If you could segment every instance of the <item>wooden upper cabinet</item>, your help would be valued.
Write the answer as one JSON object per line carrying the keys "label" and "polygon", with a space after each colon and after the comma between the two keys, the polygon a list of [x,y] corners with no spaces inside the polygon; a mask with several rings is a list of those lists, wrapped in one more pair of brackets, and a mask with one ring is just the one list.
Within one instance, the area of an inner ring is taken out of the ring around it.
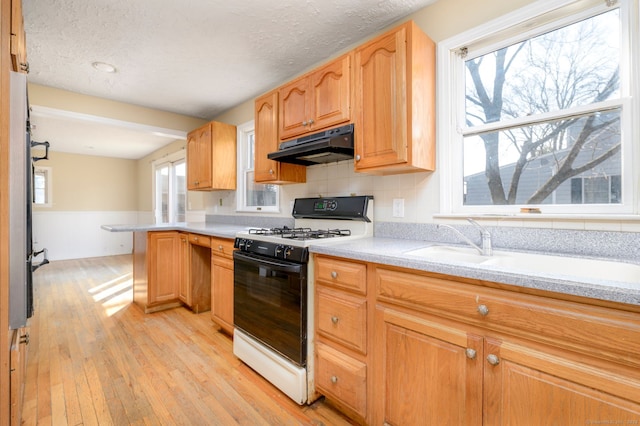
{"label": "wooden upper cabinet", "polygon": [[187,137],[187,186],[189,190],[232,190],[236,188],[236,126],[218,122],[211,122],[190,132]]}
{"label": "wooden upper cabinet", "polygon": [[355,171],[377,174],[387,174],[435,170],[435,43],[417,27],[412,20],[355,49],[355,76]]}
{"label": "wooden upper cabinet", "polygon": [[347,54],[279,88],[279,139],[284,140],[347,122],[351,120],[352,76],[351,71],[352,54]]}
{"label": "wooden upper cabinet", "polygon": [[297,183],[306,181],[306,167],[298,165],[277,162],[267,158],[268,153],[277,151],[279,143],[278,132],[278,91],[274,90],[256,99],[255,104],[255,139],[254,180],[258,183],[275,183],[279,184],[288,183]]}
{"label": "wooden upper cabinet", "polygon": [[27,60],[26,37],[24,29],[24,23],[22,9],[22,0],[11,0],[11,40],[10,49],[13,71],[19,72],[28,73],[29,67]]}

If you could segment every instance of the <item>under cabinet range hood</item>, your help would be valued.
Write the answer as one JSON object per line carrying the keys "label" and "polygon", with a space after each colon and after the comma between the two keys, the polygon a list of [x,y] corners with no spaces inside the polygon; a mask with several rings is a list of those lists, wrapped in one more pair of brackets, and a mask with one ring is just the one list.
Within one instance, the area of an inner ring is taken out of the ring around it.
{"label": "under cabinet range hood", "polygon": [[343,126],[323,131],[315,134],[284,142],[280,144],[278,151],[268,154],[268,158],[276,161],[307,166],[352,159],[354,155],[353,124],[349,124]]}

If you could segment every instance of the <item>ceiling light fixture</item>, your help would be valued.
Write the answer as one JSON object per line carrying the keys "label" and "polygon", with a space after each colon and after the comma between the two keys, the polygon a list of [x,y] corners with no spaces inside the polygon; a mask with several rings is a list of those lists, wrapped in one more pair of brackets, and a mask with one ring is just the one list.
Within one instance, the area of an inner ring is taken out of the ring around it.
{"label": "ceiling light fixture", "polygon": [[96,61],[92,63],[92,66],[96,69],[103,72],[108,73],[115,73],[116,71],[116,67],[108,63]]}

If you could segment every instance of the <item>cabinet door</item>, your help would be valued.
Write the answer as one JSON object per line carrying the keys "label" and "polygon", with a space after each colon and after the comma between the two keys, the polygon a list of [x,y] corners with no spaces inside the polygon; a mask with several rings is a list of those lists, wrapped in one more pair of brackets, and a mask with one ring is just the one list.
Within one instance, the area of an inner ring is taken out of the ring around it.
{"label": "cabinet door", "polygon": [[482,338],[467,332],[461,327],[453,326],[432,317],[412,315],[379,305],[375,313],[375,356],[373,389],[377,389],[376,400],[372,405],[376,407],[373,424],[414,425],[482,425],[482,381],[483,355]]}
{"label": "cabinet door", "polygon": [[214,255],[212,259],[211,286],[212,308],[211,306],[212,319],[228,333],[233,333],[233,317],[234,313],[233,309],[234,297],[234,269],[233,260]]}
{"label": "cabinet door", "polygon": [[640,417],[640,377],[637,372],[622,375],[596,368],[582,363],[578,356],[570,354],[566,357],[543,352],[522,344],[499,341],[487,338],[485,345],[485,390],[484,411],[486,425],[508,425],[521,424],[524,418],[528,425],[541,425],[638,424]]}
{"label": "cabinet door", "polygon": [[210,188],[212,184],[212,142],[211,125],[208,124],[189,133],[187,140],[187,177],[188,189],[195,190],[205,188]]}
{"label": "cabinet door", "polygon": [[334,61],[315,72],[311,76],[311,86],[313,93],[313,123],[310,124],[310,130],[318,130],[349,121],[351,116],[351,56],[347,55]]}
{"label": "cabinet door", "polygon": [[267,155],[278,150],[279,141],[278,136],[278,91],[273,91],[262,96],[256,99],[255,104],[255,138],[254,179],[256,183],[294,183],[306,181],[306,167],[292,164],[281,163],[268,159]]}
{"label": "cabinet door", "polygon": [[29,67],[27,62],[26,37],[25,38],[24,23],[22,9],[22,0],[11,0],[11,34],[10,49],[13,71],[28,73]]}
{"label": "cabinet door", "polygon": [[358,49],[355,54],[355,72],[357,125],[355,129],[355,150],[360,159],[356,158],[356,169],[407,162],[407,140],[406,67],[406,29],[403,27],[398,30]]}
{"label": "cabinet door", "polygon": [[255,182],[266,182],[277,181],[279,178],[279,163],[275,161],[268,159],[267,155],[278,150],[278,91],[273,91],[256,99],[255,104],[255,147],[254,176]]}
{"label": "cabinet door", "polygon": [[153,232],[149,234],[149,248],[148,252],[149,266],[148,295],[148,304],[152,304],[166,302],[178,299],[180,280],[180,276],[182,268],[182,255],[180,233],[176,232]]}
{"label": "cabinet door", "polygon": [[310,86],[310,81],[308,77],[304,77],[293,81],[283,86],[279,90],[279,136],[281,140],[287,139],[304,133],[309,130],[309,120],[313,117],[312,108],[312,92]]}

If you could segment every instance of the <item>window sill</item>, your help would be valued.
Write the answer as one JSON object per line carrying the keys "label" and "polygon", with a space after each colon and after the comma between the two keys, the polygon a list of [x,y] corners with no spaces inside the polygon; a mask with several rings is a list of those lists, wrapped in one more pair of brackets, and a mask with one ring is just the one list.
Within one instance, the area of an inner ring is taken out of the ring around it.
{"label": "window sill", "polygon": [[588,221],[592,220],[599,221],[629,221],[640,222],[640,215],[626,214],[560,214],[535,213],[494,214],[489,213],[485,214],[475,213],[449,213],[445,214],[437,214],[433,215],[433,219],[464,219],[468,218],[498,220],[525,220],[540,221],[551,220],[574,221]]}

